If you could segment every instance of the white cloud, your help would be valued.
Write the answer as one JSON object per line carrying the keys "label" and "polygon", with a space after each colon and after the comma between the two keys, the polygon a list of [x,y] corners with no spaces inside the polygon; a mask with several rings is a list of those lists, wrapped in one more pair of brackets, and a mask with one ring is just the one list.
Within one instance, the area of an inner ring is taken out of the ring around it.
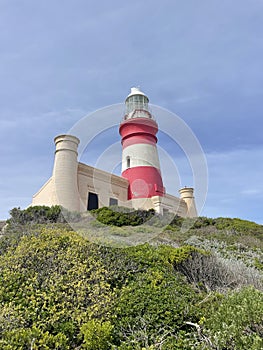
{"label": "white cloud", "polygon": [[252,196],[263,195],[263,189],[259,189],[251,188],[249,189],[245,189],[241,191],[241,194],[249,196]]}

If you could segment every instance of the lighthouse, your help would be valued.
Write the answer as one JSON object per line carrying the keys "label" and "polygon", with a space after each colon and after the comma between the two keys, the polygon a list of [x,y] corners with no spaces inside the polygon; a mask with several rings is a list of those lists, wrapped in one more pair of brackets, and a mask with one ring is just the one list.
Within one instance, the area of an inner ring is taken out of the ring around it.
{"label": "lighthouse", "polygon": [[60,205],[69,210],[83,212],[107,206],[119,206],[131,209],[141,209],[148,210],[153,208],[158,214],[172,213],[184,217],[197,217],[197,212],[195,204],[194,191],[193,187],[185,187],[179,190],[180,197],[166,193],[163,183],[157,147],[157,141],[158,125],[149,107],[149,99],[138,87],[133,87],[125,100],[125,112],[119,127],[122,146],[122,174],[118,176],[78,161],[78,146],[81,140],[75,135],[65,134],[55,137],[55,152],[53,172],[49,179],[33,197],[32,205]]}
{"label": "lighthouse", "polygon": [[119,130],[122,140],[122,177],[126,178],[129,182],[128,193],[128,199],[146,198],[150,198],[154,196],[165,196],[165,189],[163,184],[157,147],[157,139],[156,135],[158,131],[158,125],[149,109],[149,98],[138,88],[134,86],[125,101],[125,105],[126,109],[124,117],[120,125]]}

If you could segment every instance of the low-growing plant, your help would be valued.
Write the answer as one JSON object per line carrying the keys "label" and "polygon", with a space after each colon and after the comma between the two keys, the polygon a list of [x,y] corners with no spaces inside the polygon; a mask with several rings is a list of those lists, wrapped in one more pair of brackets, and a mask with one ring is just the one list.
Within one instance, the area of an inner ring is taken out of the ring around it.
{"label": "low-growing plant", "polygon": [[[232,292],[231,294],[225,296],[220,305],[215,309],[212,307],[202,321],[204,328],[203,332],[211,341],[212,345],[209,349],[224,349],[233,350],[237,349],[242,350],[259,350],[263,348],[263,317],[263,293],[251,287],[247,287],[239,291]],[[199,349],[204,349],[201,345]]]}
{"label": "low-growing plant", "polygon": [[96,219],[100,222],[107,225],[118,226],[135,226],[140,225],[144,223],[153,217],[155,213],[154,209],[146,210],[139,210],[123,212],[122,210],[118,212],[118,208],[103,207],[98,209],[92,210],[92,212]]}
{"label": "low-growing plant", "polygon": [[7,221],[8,229],[20,228],[21,226],[30,225],[41,224],[56,223],[60,223],[75,222],[80,220],[81,216],[80,212],[72,212],[58,205],[50,206],[31,206],[23,210],[19,208],[13,208],[10,212],[10,217]]}
{"label": "low-growing plant", "polygon": [[255,268],[246,266],[242,261],[227,259],[225,259],[215,254],[205,254],[200,251],[192,251],[189,257],[179,262],[174,261],[174,266],[176,270],[184,274],[189,282],[194,284],[196,287],[210,291],[225,291],[229,289],[234,289],[249,285],[252,285],[257,288],[263,290],[263,276]]}
{"label": "low-growing plant", "polygon": [[81,333],[83,334],[84,338],[84,343],[83,345],[85,349],[90,350],[108,350],[110,346],[110,343],[112,339],[112,335],[111,335],[113,327],[111,323],[108,321],[101,321],[94,319],[89,321],[88,321],[84,324],[81,327]]}
{"label": "low-growing plant", "polygon": [[[157,222],[159,218],[153,211],[136,213],[122,208],[99,209],[105,220],[112,220],[107,226],[86,213],[81,216],[81,224],[87,224],[90,235],[85,235],[85,229],[78,234],[63,228],[65,224],[61,223],[58,208],[39,208],[22,211],[17,208],[12,213],[12,224],[0,240],[0,348],[4,350],[43,349],[158,350],[248,350],[261,350],[263,337],[262,320],[263,309],[261,264],[262,252],[256,243],[262,241],[261,227],[231,220],[199,218],[198,220],[186,219],[191,227],[187,233],[180,229],[185,220],[177,216],[169,229],[160,232]],[[156,234],[150,243],[120,249],[115,246],[102,244],[94,238],[108,234],[121,239],[134,235],[138,238],[150,234],[154,228]],[[116,222],[122,226],[123,222],[136,224],[149,218],[151,224],[135,227],[114,227]],[[245,232],[237,231],[236,224],[249,227]],[[226,227],[216,229],[216,223],[224,225],[227,221]],[[66,220],[74,220],[74,215]],[[93,236],[92,243],[87,240]]]}

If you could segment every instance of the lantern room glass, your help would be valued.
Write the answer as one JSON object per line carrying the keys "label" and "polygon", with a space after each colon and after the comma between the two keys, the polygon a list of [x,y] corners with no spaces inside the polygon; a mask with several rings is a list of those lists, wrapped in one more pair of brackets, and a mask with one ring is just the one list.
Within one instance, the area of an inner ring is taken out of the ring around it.
{"label": "lantern room glass", "polygon": [[143,110],[148,111],[148,99],[146,96],[140,95],[131,95],[126,101],[126,113],[128,113],[128,114],[134,111],[135,110]]}

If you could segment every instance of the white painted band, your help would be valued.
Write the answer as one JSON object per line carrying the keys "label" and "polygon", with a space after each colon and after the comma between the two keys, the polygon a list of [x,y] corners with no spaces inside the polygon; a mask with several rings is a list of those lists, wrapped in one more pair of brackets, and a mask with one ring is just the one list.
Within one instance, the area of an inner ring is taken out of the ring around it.
{"label": "white painted band", "polygon": [[139,166],[152,166],[160,170],[160,166],[157,148],[155,145],[147,144],[135,144],[127,147],[123,149],[122,156],[122,172],[129,168],[131,168]]}

